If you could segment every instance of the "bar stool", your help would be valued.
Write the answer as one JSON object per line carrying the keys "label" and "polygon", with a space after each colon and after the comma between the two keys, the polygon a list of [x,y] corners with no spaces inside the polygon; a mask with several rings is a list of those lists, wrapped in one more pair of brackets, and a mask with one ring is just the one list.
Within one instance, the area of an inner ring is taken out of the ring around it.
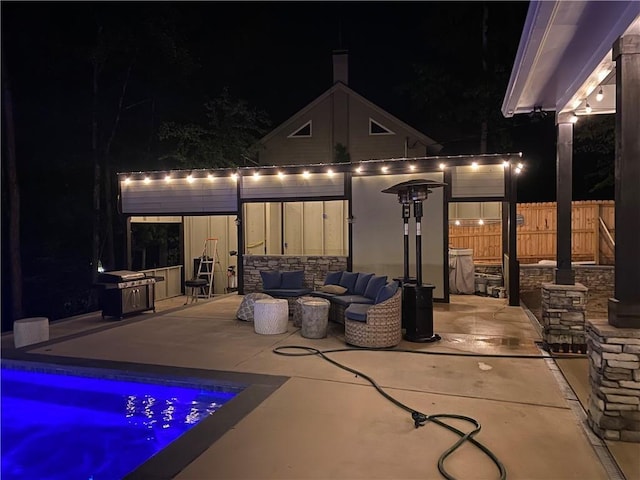
{"label": "bar stool", "polygon": [[207,287],[208,283],[206,279],[194,279],[190,280],[185,280],[185,289],[191,289],[188,295],[184,305],[197,302],[199,295],[203,288]]}

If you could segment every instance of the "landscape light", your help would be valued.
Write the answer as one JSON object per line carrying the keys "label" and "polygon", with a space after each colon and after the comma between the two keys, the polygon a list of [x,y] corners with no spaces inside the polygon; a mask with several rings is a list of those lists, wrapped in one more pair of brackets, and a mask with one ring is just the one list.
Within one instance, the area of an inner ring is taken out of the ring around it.
{"label": "landscape light", "polygon": [[456,226],[460,226],[461,224],[460,220],[455,220],[455,222],[454,222]]}
{"label": "landscape light", "polygon": [[484,223],[483,219],[479,219],[478,221],[478,225],[484,225]]}
{"label": "landscape light", "polygon": [[213,174],[211,173],[209,173],[207,177],[210,181],[213,181],[215,178]]}
{"label": "landscape light", "polygon": [[236,181],[237,181],[238,175],[238,174],[234,172],[235,173],[233,173],[230,175],[233,180]]}
{"label": "landscape light", "polygon": [[382,174],[383,173],[387,173],[388,169],[388,167],[386,166],[385,166],[381,167]]}
{"label": "landscape light", "polygon": [[285,177],[285,174],[281,171],[278,172],[278,177],[282,179]]}
{"label": "landscape light", "polygon": [[327,172],[328,176],[333,176],[334,173],[332,169],[328,169]]}
{"label": "landscape light", "polygon": [[188,183],[193,183],[194,179],[193,175],[191,174],[189,174],[186,178]]}
{"label": "landscape light", "polygon": [[440,169],[443,170],[447,167],[446,166],[444,163],[440,163],[439,166]]}
{"label": "landscape light", "polygon": [[151,180],[147,175],[144,179],[144,183],[147,184],[151,182]]}
{"label": "landscape light", "polygon": [[167,183],[171,181],[171,177],[170,174],[166,174],[165,177],[165,182],[167,182]]}
{"label": "landscape light", "polygon": [[471,169],[477,170],[478,168],[478,163],[476,162],[472,162],[471,167],[473,168]]}
{"label": "landscape light", "polygon": [[308,178],[310,175],[309,171],[307,171],[305,170],[302,175],[303,175],[304,178]]}

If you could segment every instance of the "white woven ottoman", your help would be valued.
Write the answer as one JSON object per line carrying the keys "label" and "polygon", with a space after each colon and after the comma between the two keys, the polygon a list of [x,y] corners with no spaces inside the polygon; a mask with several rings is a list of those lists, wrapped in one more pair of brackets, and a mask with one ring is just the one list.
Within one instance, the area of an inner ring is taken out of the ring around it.
{"label": "white woven ottoman", "polygon": [[288,301],[285,299],[260,299],[255,301],[254,308],[254,329],[256,333],[265,335],[286,333],[288,322]]}
{"label": "white woven ottoman", "polygon": [[16,348],[32,344],[43,342],[49,340],[49,320],[45,317],[32,317],[16,320],[13,325],[14,344]]}

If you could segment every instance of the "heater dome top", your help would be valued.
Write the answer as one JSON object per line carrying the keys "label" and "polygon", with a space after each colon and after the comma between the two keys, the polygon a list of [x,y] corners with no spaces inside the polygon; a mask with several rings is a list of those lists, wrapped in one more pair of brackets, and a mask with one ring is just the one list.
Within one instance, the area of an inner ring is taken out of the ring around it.
{"label": "heater dome top", "polygon": [[431,193],[433,188],[444,187],[446,183],[425,179],[416,179],[399,183],[383,190],[382,193],[397,194],[399,201],[404,202],[422,200],[426,199],[429,193]]}

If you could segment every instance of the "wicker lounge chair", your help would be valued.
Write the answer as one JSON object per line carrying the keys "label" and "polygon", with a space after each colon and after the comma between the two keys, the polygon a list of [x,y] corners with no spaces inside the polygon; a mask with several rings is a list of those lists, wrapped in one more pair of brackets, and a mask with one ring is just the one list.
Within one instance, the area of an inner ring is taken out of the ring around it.
{"label": "wicker lounge chair", "polygon": [[361,308],[366,308],[366,321],[352,320],[348,318],[348,313],[345,313],[345,339],[348,344],[362,347],[377,348],[392,347],[398,345],[402,339],[401,310],[401,300],[402,292],[399,288],[396,293],[389,299],[374,305],[362,305]]}

